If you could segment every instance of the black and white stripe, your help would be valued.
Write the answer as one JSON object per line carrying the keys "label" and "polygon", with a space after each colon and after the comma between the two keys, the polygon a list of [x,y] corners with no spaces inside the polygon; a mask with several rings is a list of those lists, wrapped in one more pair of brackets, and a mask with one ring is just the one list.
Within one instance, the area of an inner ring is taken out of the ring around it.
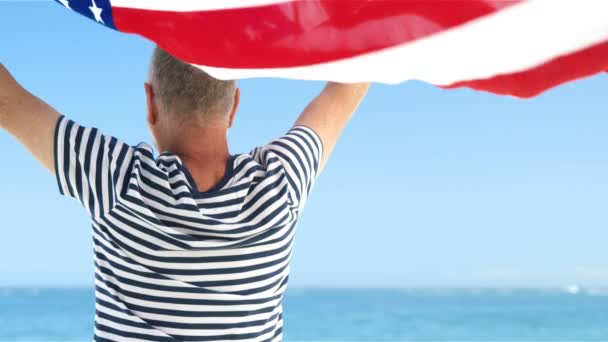
{"label": "black and white stripe", "polygon": [[115,341],[280,341],[283,328],[281,301],[287,284],[296,222],[318,172],[322,151],[321,140],[311,129],[301,126],[295,127],[284,136],[249,153],[234,156],[229,163],[227,176],[217,189],[204,193],[198,192],[194,182],[178,156],[166,152],[155,158],[149,145],[129,146],[92,128],[85,128],[62,116],[57,123],[55,138],[55,166],[60,193],[78,200],[90,213],[94,238],[96,301],[95,339]]}

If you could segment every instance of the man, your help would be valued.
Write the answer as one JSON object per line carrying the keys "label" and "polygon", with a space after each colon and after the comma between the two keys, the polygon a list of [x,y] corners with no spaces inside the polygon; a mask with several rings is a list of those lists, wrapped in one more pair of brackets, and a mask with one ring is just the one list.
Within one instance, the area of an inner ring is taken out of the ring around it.
{"label": "man", "polygon": [[220,81],[156,48],[152,58],[149,80],[145,85],[147,100],[147,121],[160,156],[154,157],[152,148],[144,143],[132,147],[93,128],[82,127],[59,113],[21,87],[0,63],[0,126],[21,142],[46,168],[55,173],[60,193],[77,199],[90,213],[94,238],[96,299],[95,340],[194,341],[238,340],[277,341],[282,339],[282,299],[287,283],[295,225],[316,178],[323,168],[341,132],[367,91],[368,84],[329,84],[307,107],[287,134],[265,146],[253,149],[250,153],[231,155],[228,150],[227,131],[233,123],[239,102],[239,91],[234,81]]}

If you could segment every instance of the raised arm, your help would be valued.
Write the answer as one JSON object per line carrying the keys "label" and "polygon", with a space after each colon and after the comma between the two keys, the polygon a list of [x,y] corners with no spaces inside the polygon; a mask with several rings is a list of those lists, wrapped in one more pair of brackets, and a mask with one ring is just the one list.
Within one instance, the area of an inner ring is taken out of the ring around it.
{"label": "raised arm", "polygon": [[320,137],[322,141],[324,151],[321,163],[320,170],[323,169],[344,128],[366,94],[369,87],[369,83],[350,84],[344,84],[329,82],[322,91],[305,109],[297,120],[295,126],[299,125],[306,126],[314,130]]}
{"label": "raised arm", "polygon": [[0,127],[12,135],[20,142],[49,170],[53,173],[55,172],[54,163],[54,129],[60,114],[48,105],[19,85],[17,81],[13,78],[5,67],[0,62]]}

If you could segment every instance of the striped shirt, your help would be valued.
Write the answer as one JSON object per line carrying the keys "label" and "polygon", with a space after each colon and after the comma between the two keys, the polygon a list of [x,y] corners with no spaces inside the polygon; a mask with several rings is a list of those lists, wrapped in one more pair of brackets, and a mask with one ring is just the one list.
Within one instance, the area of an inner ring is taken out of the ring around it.
{"label": "striped shirt", "polygon": [[282,137],[249,153],[231,156],[225,176],[211,191],[199,192],[192,177],[179,157],[171,153],[163,153],[155,158],[151,147],[144,143],[130,146],[93,128],[85,128],[62,115],[55,128],[55,167],[59,190],[64,195],[75,198],[87,209],[91,217],[94,245],[96,294],[95,341],[225,341],[229,340],[278,341],[282,339],[282,299],[287,283],[296,222],[306,201],[317,174],[322,153],[322,144],[317,134],[308,127],[296,126]]}

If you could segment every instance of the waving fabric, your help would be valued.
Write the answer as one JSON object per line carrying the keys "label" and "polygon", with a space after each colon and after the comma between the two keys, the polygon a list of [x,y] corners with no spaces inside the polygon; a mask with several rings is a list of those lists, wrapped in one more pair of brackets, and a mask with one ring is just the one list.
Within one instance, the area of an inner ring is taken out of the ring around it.
{"label": "waving fabric", "polygon": [[464,87],[520,97],[530,97],[562,83],[608,70],[608,1],[600,0],[577,1],[571,0],[316,0],[56,0],[61,4],[118,31],[144,36],[179,58],[203,69],[218,78],[233,79],[256,77],[275,77],[349,82],[368,81],[394,84],[414,79],[447,88]]}

